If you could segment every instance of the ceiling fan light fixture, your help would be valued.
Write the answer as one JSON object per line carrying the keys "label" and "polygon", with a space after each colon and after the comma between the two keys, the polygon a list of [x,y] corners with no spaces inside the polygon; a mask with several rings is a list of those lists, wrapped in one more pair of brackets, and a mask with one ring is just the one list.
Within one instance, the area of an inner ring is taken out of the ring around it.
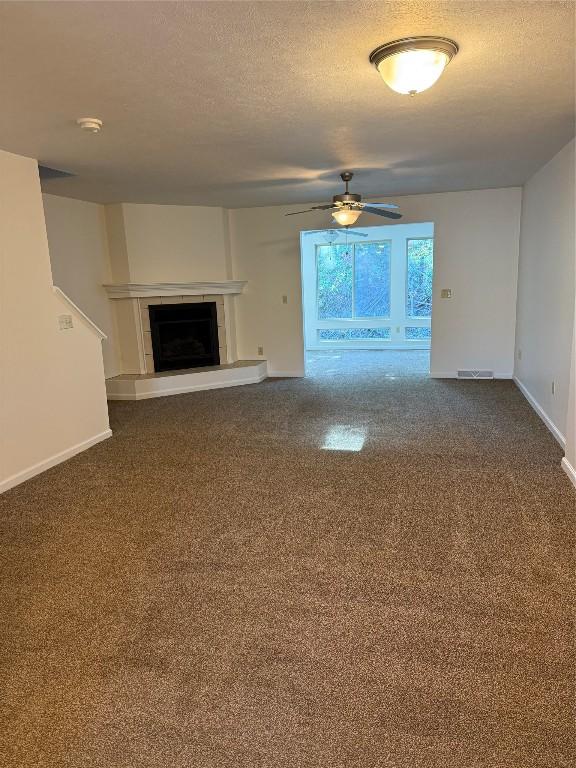
{"label": "ceiling fan light fixture", "polygon": [[355,223],[361,214],[363,210],[355,210],[343,207],[333,212],[332,216],[335,221],[342,226],[349,226]]}
{"label": "ceiling fan light fixture", "polygon": [[284,214],[286,217],[320,210],[325,211],[331,211],[332,218],[340,225],[346,227],[353,225],[361,214],[365,212],[387,218],[394,219],[403,218],[401,213],[391,210],[384,210],[388,208],[399,208],[395,203],[375,203],[371,205],[362,202],[362,195],[349,192],[349,184],[354,174],[350,171],[343,171],[340,176],[345,185],[345,193],[333,195],[331,203],[313,206],[303,211],[291,211]]}
{"label": "ceiling fan light fixture", "polygon": [[393,90],[401,94],[413,96],[431,87],[439,78],[450,61],[458,53],[458,44],[448,38],[425,36],[397,40],[380,46],[370,54],[370,62],[376,67],[385,83]]}
{"label": "ceiling fan light fixture", "polygon": [[91,117],[81,117],[76,120],[77,125],[85,132],[94,133],[99,133],[102,128],[103,124],[101,120],[97,118]]}

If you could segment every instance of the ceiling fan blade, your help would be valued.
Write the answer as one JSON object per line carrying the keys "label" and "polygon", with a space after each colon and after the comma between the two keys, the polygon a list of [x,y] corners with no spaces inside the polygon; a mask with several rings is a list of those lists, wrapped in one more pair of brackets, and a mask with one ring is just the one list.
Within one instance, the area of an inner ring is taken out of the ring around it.
{"label": "ceiling fan blade", "polygon": [[338,207],[333,204],[327,204],[329,205],[314,206],[308,209],[301,211],[289,213],[285,214],[285,216],[296,215],[307,212],[310,212],[316,210],[324,210],[335,209]]}
{"label": "ceiling fan blade", "polygon": [[361,203],[362,207],[368,205],[372,207],[383,207],[387,208],[396,209],[400,207],[396,204],[389,202],[379,203],[375,203],[369,202],[371,203]]}
{"label": "ceiling fan blade", "polygon": [[358,236],[363,237],[368,237],[368,233],[358,231],[350,229],[346,227],[337,228],[329,228],[321,230],[311,230],[303,232],[304,236],[316,235],[320,234],[331,233],[338,237],[339,236],[346,233],[350,235]]}
{"label": "ceiling fan blade", "polygon": [[392,219],[398,219],[402,218],[402,214],[392,211],[385,210],[369,206],[365,206],[362,210],[366,212],[385,217]]}

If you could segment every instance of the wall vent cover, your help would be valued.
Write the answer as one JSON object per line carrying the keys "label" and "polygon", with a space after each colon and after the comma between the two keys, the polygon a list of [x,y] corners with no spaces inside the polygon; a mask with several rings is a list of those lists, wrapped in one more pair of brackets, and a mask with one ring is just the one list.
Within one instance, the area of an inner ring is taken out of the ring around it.
{"label": "wall vent cover", "polygon": [[40,178],[42,181],[46,180],[62,178],[72,177],[76,175],[74,173],[58,169],[53,168],[38,164]]}
{"label": "wall vent cover", "polygon": [[493,371],[489,370],[457,370],[457,377],[460,379],[493,379],[494,375]]}

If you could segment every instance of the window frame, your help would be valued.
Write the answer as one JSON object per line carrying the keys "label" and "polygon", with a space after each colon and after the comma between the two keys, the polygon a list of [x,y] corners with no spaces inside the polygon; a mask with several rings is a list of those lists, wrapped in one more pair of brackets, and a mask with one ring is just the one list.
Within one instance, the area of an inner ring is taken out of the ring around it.
{"label": "window frame", "polygon": [[[432,275],[434,268],[435,236],[426,237],[420,236],[418,237],[407,237],[405,240],[405,267],[406,271],[405,282],[405,304],[404,309],[405,323],[404,328],[409,327],[415,327],[415,322],[422,321],[431,322],[432,314],[433,290],[431,290],[430,299],[430,314],[425,316],[410,315],[408,311],[409,283],[409,244],[411,241],[424,240],[428,240],[432,241]],[[413,341],[406,339],[408,342]]]}
{"label": "window frame", "polygon": [[[391,321],[392,309],[392,298],[393,264],[392,251],[393,243],[391,238],[380,239],[374,240],[366,240],[350,243],[346,247],[352,252],[351,269],[351,302],[352,310],[351,317],[340,317],[320,318],[319,313],[320,308],[319,303],[319,276],[318,259],[320,249],[334,247],[330,244],[315,244],[315,260],[316,284],[315,288],[316,294],[316,321],[319,323],[335,321],[352,323],[359,322],[363,324],[359,327],[366,327],[367,322],[378,321]],[[387,253],[389,279],[388,302],[389,309],[387,315],[368,316],[364,315],[360,316],[356,314],[356,245],[361,245],[380,244],[383,243],[389,244]]]}

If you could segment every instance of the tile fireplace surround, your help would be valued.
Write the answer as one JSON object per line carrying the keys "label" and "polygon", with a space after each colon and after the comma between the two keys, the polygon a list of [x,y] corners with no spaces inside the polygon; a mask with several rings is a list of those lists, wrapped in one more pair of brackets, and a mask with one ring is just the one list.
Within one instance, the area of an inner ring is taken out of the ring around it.
{"label": "tile fireplace surround", "polygon": [[148,307],[152,305],[205,302],[216,302],[217,314],[219,349],[221,363],[228,364],[237,361],[233,307],[232,302],[235,294],[241,293],[245,285],[244,281],[229,281],[220,283],[199,283],[123,284],[105,285],[109,298],[113,300],[115,306],[123,370],[127,374],[147,374],[154,373],[154,369]]}

